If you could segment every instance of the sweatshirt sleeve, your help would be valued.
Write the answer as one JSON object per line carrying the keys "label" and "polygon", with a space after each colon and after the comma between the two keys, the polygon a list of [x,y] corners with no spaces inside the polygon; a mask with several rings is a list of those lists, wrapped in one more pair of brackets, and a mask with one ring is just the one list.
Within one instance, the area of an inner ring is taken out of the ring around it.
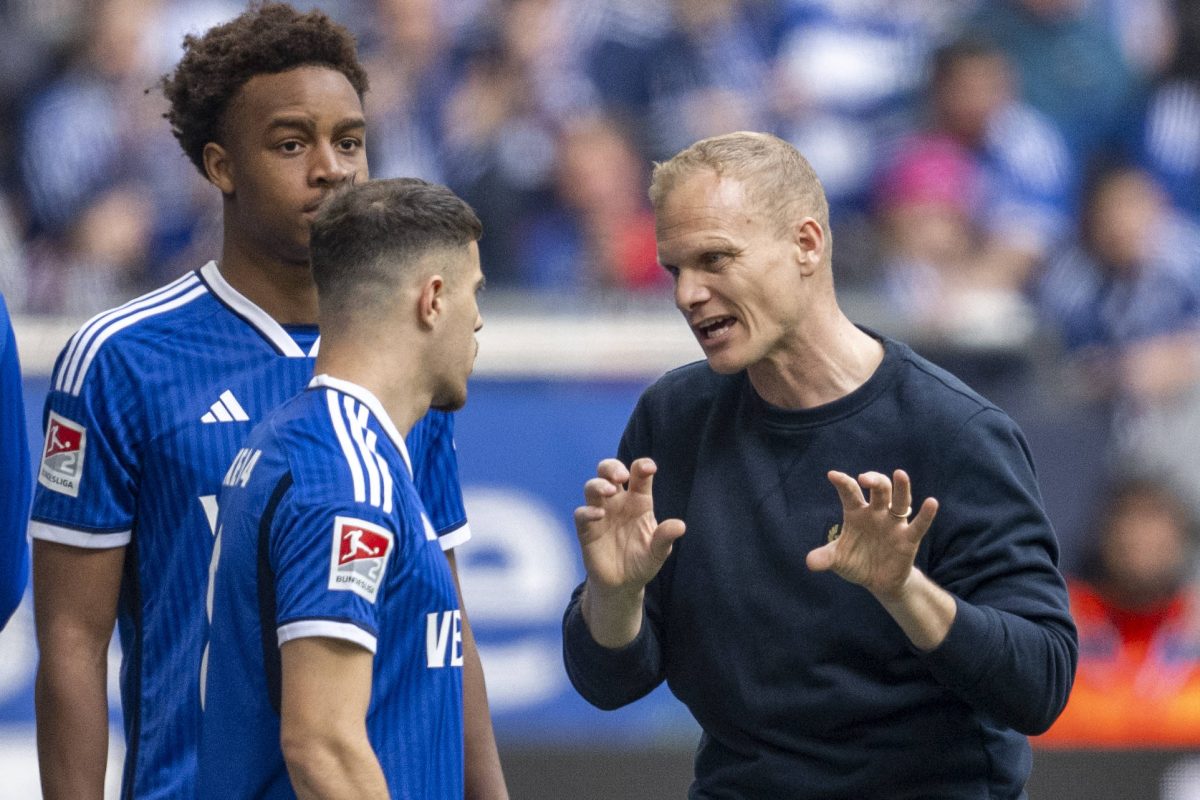
{"label": "sweatshirt sleeve", "polygon": [[946,456],[940,509],[926,567],[929,577],[956,597],[957,615],[945,642],[922,657],[936,679],[981,713],[1024,734],[1035,735],[1048,729],[1065,705],[1074,679],[1078,653],[1077,631],[1070,616],[1066,584],[1057,567],[1058,550],[1053,530],[1042,506],[1030,453],[1018,427],[1000,411],[989,407],[971,418]]}
{"label": "sweatshirt sleeve", "polygon": [[564,616],[563,628],[564,660],[568,676],[572,684],[582,697],[599,708],[606,710],[616,709],[643,697],[659,685],[664,678],[661,646],[655,625],[645,615],[638,636],[623,648],[611,649],[598,644],[592,637],[582,616],[579,600],[583,585],[575,590]]}

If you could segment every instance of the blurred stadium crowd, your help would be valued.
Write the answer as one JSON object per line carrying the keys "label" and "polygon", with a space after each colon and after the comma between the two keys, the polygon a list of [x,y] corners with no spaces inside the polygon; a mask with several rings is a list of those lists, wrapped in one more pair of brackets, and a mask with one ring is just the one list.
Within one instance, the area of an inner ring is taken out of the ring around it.
{"label": "blurred stadium crowd", "polygon": [[[1166,683],[1141,677],[1142,690],[1177,697],[1191,684],[1190,710],[1141,709],[1171,719],[1174,733],[1200,743],[1200,676],[1168,666],[1200,663],[1200,613],[1190,591],[1200,490],[1200,143],[1200,0],[331,0],[292,4],[323,9],[356,33],[371,77],[368,146],[373,177],[412,175],[446,183],[476,207],[487,231],[481,247],[490,287],[514,291],[532,305],[670,295],[669,277],[656,265],[653,220],[645,193],[650,165],[701,137],[738,129],[769,130],[791,141],[812,161],[831,199],[837,280],[842,288],[875,297],[927,336],[1027,314],[1060,345],[1063,373],[1111,418],[1113,461],[1130,467],[1076,586],[1087,614],[1083,654],[1126,665],[1085,679],[1102,698],[1118,679],[1132,687],[1145,658]],[[179,56],[181,38],[237,14],[244,4],[227,0],[0,0],[0,287],[14,311],[79,317],[113,305],[210,260],[217,252],[220,196],[201,179],[170,136],[158,81]],[[1154,522],[1156,560],[1143,539],[1128,540],[1129,519]],[[1084,717],[1077,730],[1095,730],[1093,717]],[[1173,475],[1148,487],[1145,476]]]}

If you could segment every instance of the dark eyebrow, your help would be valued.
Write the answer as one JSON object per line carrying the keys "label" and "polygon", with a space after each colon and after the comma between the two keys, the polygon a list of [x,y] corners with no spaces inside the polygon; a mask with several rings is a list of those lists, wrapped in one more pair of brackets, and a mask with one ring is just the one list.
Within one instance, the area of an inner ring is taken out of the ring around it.
{"label": "dark eyebrow", "polygon": [[334,136],[340,136],[348,133],[346,132],[363,130],[367,127],[365,118],[356,116],[341,120],[334,128]]}
{"label": "dark eyebrow", "polygon": [[314,121],[310,118],[302,116],[286,116],[273,118],[266,127],[266,131],[269,133],[279,129],[289,128],[302,130],[308,132],[312,132],[315,127]]}
{"label": "dark eyebrow", "polygon": [[[266,129],[268,133],[281,129],[296,129],[311,133],[315,130],[315,122],[308,116],[283,116],[272,119],[268,124]],[[334,135],[339,136],[351,131],[365,129],[366,125],[365,117],[355,116],[340,120],[334,128]]]}

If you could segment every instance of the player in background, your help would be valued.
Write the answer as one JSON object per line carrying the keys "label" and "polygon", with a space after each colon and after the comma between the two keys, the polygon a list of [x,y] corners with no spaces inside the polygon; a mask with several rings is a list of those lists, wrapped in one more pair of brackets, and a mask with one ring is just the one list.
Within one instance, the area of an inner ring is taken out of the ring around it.
{"label": "player in background", "polygon": [[[309,225],[321,201],[337,186],[368,178],[362,98],[368,85],[351,36],[320,12],[301,14],[285,5],[267,3],[185,42],[185,55],[162,86],[171,105],[167,117],[188,158],[223,195],[223,245],[219,260],[88,322],[70,340],[56,363],[45,413],[47,439],[56,449],[42,459],[33,511],[35,620],[41,657],[36,684],[37,737],[43,790],[47,798],[101,799],[107,755],[106,654],[115,619],[123,648],[121,686],[126,746],[122,798],[192,797],[200,719],[199,669],[207,630],[204,601],[220,484],[251,425],[308,383],[317,347],[317,299],[308,263]],[[408,437],[416,483],[453,567],[451,548],[470,538],[458,484],[450,415],[436,412],[414,426]],[[506,798],[478,656],[463,624],[468,797]]]}
{"label": "player in background", "polygon": [[29,564],[26,534],[30,504],[31,476],[29,448],[26,433],[22,380],[17,348],[6,304],[0,294],[0,507],[3,511],[0,522],[0,630],[5,625],[21,601],[28,578]]}
{"label": "player in background", "polygon": [[411,178],[358,184],[330,198],[312,224],[312,262],[319,293],[323,343],[308,390],[278,408],[253,430],[224,479],[210,591],[211,643],[203,685],[204,710],[199,758],[200,798],[409,798],[457,800],[463,796],[461,614],[454,584],[412,480],[403,433],[431,407],[455,410],[463,405],[477,346],[474,333],[482,326],[475,296],[483,284],[477,241],[482,229],[474,212],[448,189]]}

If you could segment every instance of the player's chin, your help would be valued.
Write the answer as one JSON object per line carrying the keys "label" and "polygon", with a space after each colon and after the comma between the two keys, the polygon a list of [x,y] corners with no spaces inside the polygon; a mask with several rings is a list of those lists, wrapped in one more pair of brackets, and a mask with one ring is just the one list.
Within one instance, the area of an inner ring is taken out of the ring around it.
{"label": "player's chin", "polygon": [[447,391],[437,393],[433,398],[431,404],[431,408],[441,411],[452,412],[457,411],[465,406],[467,399],[467,389],[465,384],[460,387],[455,387]]}

